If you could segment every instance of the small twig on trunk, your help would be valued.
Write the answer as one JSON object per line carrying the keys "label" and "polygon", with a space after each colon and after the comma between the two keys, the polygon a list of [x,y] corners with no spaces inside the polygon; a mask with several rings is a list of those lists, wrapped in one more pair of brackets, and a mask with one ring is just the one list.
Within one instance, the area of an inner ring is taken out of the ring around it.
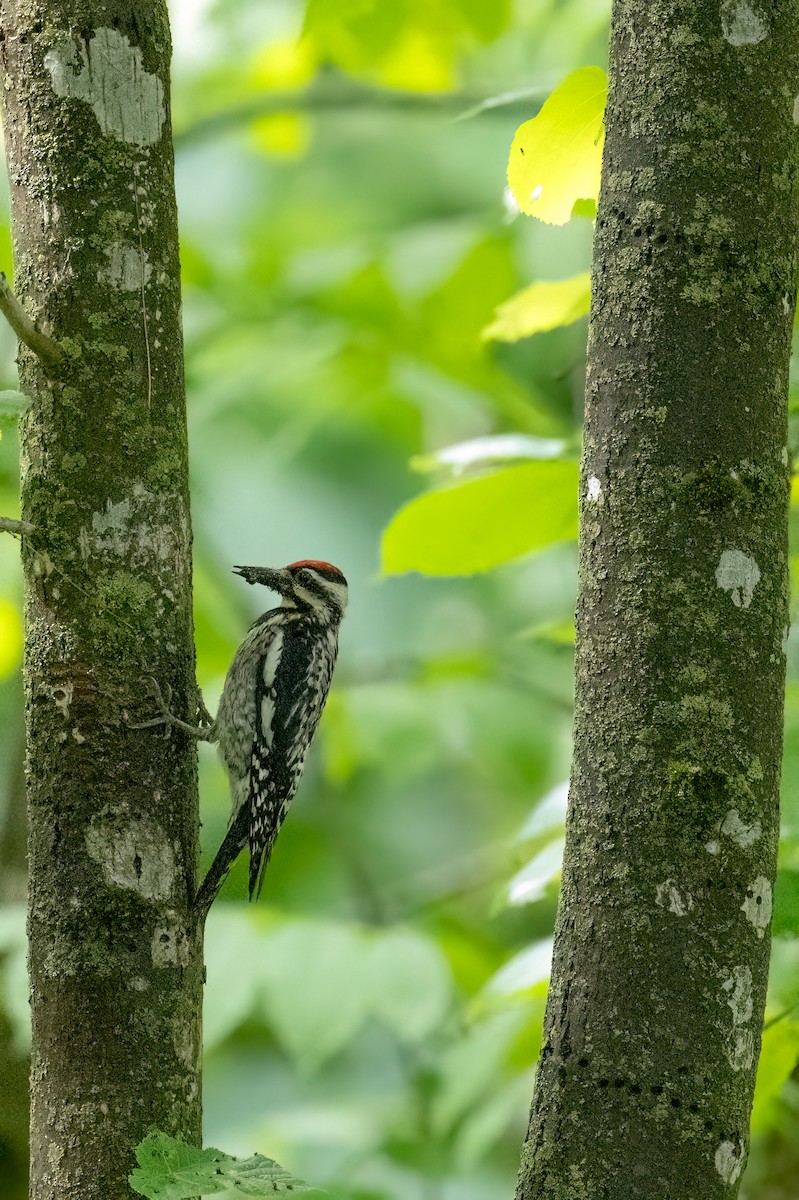
{"label": "small twig on trunk", "polygon": [[10,518],[0,517],[0,532],[6,532],[16,536],[29,535],[36,531],[36,526],[29,522]]}
{"label": "small twig on trunk", "polygon": [[24,343],[39,359],[43,366],[48,372],[57,368],[64,361],[64,353],[60,346],[51,338],[38,329],[35,323],[25,310],[8,284],[5,274],[0,271],[0,309],[20,342]]}

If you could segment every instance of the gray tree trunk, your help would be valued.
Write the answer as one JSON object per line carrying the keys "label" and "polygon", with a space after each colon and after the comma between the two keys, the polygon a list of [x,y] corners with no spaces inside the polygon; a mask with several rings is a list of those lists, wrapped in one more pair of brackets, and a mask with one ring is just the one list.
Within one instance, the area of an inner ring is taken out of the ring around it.
{"label": "gray tree trunk", "polygon": [[201,942],[188,908],[194,891],[198,825],[194,747],[184,739],[128,730],[128,720],[148,716],[147,676],[172,684],[176,711],[191,712],[194,699],[190,537],[177,230],[169,110],[169,31],[165,0],[1,0],[0,21],[5,136],[11,186],[17,290],[28,312],[61,347],[62,361],[46,369],[28,348],[20,347],[20,383],[32,402],[21,427],[23,518],[37,528],[22,544],[26,581],[26,664],[30,967],[33,1022],[31,1193],[33,1200],[127,1200],[133,1148],[152,1125],[192,1141],[200,1134]]}
{"label": "gray tree trunk", "polygon": [[581,503],[575,750],[561,899],[544,1039],[518,1189],[518,1200],[725,1200],[737,1194],[743,1169],[767,980],[771,899],[776,867],[787,590],[788,465],[786,403],[796,273],[799,14],[792,0],[615,0],[613,14],[607,136],[596,235]]}

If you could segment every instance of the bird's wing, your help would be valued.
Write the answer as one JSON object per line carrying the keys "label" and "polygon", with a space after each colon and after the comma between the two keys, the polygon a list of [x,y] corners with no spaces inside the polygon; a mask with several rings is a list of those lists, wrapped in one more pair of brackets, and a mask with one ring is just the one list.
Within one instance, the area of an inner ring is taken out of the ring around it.
{"label": "bird's wing", "polygon": [[248,778],[250,871],[250,898],[259,894],[271,851],[300,778],[309,737],[303,721],[308,704],[308,682],[311,668],[312,644],[296,623],[277,629],[262,654],[256,680],[256,733],[252,748]]}

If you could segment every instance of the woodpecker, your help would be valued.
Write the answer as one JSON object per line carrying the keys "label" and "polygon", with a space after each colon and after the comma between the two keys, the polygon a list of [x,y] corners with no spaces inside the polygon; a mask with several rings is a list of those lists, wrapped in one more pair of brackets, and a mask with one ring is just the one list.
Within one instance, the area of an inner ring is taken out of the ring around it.
{"label": "woodpecker", "polygon": [[306,755],[325,704],[337,655],[339,626],[348,601],[347,580],[337,567],[319,560],[302,560],[277,569],[236,565],[233,570],[251,584],[260,584],[282,595],[281,606],[266,611],[253,623],[237,651],[226,678],[216,719],[212,720],[202,704],[200,710],[207,723],[196,727],[173,716],[153,680],[161,715],[139,727],[168,723],[201,740],[216,742],[230,779],[232,810],[228,831],[195,898],[196,907],[206,913],[241,850],[250,845],[249,900],[259,896],[271,851],[301,777]]}

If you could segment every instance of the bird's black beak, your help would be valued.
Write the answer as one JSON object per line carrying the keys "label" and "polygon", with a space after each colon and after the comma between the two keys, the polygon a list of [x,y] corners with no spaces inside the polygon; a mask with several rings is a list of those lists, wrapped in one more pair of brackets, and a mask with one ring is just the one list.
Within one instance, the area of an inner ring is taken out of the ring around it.
{"label": "bird's black beak", "polygon": [[248,566],[233,566],[233,572],[239,575],[252,585],[260,584],[284,596],[290,593],[292,589],[292,579],[289,572],[285,569],[277,569]]}

